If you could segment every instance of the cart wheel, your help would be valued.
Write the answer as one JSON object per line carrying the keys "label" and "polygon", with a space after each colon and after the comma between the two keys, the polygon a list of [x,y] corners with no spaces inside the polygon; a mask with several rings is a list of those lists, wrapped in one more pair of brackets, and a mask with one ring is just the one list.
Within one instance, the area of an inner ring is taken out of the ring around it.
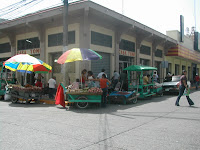
{"label": "cart wheel", "polygon": [[[83,109],[87,107],[88,107],[88,102],[76,102],[76,106],[79,108]],[[77,100],[87,100],[87,97],[83,96],[79,97],[78,96]]]}
{"label": "cart wheel", "polygon": [[132,103],[135,104],[137,103],[137,98],[133,99]]}
{"label": "cart wheel", "polygon": [[[17,103],[18,100],[20,100],[16,97],[12,96],[12,101],[11,99],[12,103]],[[17,95],[18,95],[18,92],[12,92],[12,94]]]}

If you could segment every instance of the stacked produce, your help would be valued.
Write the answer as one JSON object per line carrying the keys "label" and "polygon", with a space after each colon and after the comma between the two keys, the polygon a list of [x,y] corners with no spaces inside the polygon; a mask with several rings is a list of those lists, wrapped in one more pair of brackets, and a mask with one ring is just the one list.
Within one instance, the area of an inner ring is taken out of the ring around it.
{"label": "stacked produce", "polygon": [[20,85],[17,85],[13,84],[8,86],[10,87],[8,88],[11,88],[17,91],[25,91],[38,92],[42,92],[42,88],[34,86],[30,86],[24,87]]}
{"label": "stacked produce", "polygon": [[92,93],[102,93],[103,92],[101,88],[93,87],[87,90],[89,91],[87,92]]}

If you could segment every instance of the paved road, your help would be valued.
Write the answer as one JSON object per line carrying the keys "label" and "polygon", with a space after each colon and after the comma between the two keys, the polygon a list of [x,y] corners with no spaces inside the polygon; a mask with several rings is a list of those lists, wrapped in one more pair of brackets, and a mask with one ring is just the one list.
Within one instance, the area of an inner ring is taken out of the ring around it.
{"label": "paved road", "polygon": [[176,97],[177,96],[169,95],[162,97],[157,97],[146,100],[141,100],[136,104],[123,105],[115,104],[110,105],[106,108],[100,108],[96,106],[83,110],[75,108],[71,108],[67,110],[59,106],[43,104],[13,104],[10,102],[0,101],[0,150],[77,150],[143,150],[200,150],[200,91],[195,91],[190,96],[195,102],[195,107],[189,107],[185,97],[182,97],[180,104],[182,106],[178,107],[174,105]]}

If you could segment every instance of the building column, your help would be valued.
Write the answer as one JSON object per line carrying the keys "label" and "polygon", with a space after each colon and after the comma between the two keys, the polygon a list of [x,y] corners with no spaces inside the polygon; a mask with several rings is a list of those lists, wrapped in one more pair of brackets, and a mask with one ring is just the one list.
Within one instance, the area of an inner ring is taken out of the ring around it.
{"label": "building column", "polygon": [[121,37],[122,33],[117,31],[115,33],[115,50],[114,54],[115,58],[115,69],[118,73],[119,71],[119,46],[121,39]]}
{"label": "building column", "polygon": [[46,60],[45,55],[45,29],[43,25],[42,25],[38,27],[37,30],[39,35],[40,45],[40,59],[45,62],[46,62],[45,58]]}
{"label": "building column", "polygon": [[89,16],[89,9],[87,6],[84,10],[84,16],[82,21],[81,19],[80,26],[80,39],[79,37],[80,43],[80,47],[83,48],[90,48],[90,42],[91,44],[90,40],[91,42],[90,38],[91,39],[90,33],[91,35],[90,31],[90,27]]}
{"label": "building column", "polygon": [[135,54],[136,52],[135,59],[135,63],[136,65],[140,65],[140,50],[141,44],[144,38],[137,36],[136,39],[136,49]]}
{"label": "building column", "polygon": [[[86,48],[90,49],[91,37],[90,25],[89,12],[89,7],[85,7],[83,13],[83,17],[80,21],[79,40],[80,42],[79,47],[82,48]],[[91,69],[91,65],[90,61],[77,61],[79,62],[75,62],[75,69],[76,78],[80,78],[81,72],[84,69],[89,70]]]}
{"label": "building column", "polygon": [[158,45],[155,41],[155,39],[152,44],[152,54],[151,52],[152,60],[152,64],[151,62],[152,67],[155,67],[155,55],[156,49]]}
{"label": "building column", "polygon": [[12,33],[9,33],[7,34],[10,42],[11,50],[11,56],[12,56],[16,55],[17,51],[16,42],[16,35]]}

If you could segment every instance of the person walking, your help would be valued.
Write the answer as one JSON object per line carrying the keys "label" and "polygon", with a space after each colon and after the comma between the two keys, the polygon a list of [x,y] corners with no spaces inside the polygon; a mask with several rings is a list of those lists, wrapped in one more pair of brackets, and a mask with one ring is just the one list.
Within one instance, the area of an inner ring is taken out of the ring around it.
{"label": "person walking", "polygon": [[155,71],[152,77],[154,84],[155,82],[158,83],[158,76],[156,72]]}
{"label": "person walking", "polygon": [[197,73],[194,79],[195,81],[196,90],[198,90],[199,82],[199,75]]}
{"label": "person walking", "polygon": [[103,74],[105,74],[107,79],[107,74],[105,73],[105,69],[102,69],[100,73],[98,74],[97,78],[100,79],[101,79]]}
{"label": "person walking", "polygon": [[113,89],[115,89],[116,84],[119,82],[120,76],[119,74],[115,69],[114,74],[112,78],[113,80]]}
{"label": "person walking", "polygon": [[56,93],[56,77],[54,76],[51,78],[50,78],[48,82],[49,86],[49,98],[54,98],[54,96]]}
{"label": "person walking", "polygon": [[[177,106],[181,106],[179,104],[179,101],[185,90],[185,89],[188,90],[187,80],[186,73],[187,75],[187,71],[183,70],[183,72],[181,78],[179,89],[179,94],[176,101],[175,105]],[[189,95],[186,95],[187,100],[190,106],[195,104],[193,102],[190,98]]]}

